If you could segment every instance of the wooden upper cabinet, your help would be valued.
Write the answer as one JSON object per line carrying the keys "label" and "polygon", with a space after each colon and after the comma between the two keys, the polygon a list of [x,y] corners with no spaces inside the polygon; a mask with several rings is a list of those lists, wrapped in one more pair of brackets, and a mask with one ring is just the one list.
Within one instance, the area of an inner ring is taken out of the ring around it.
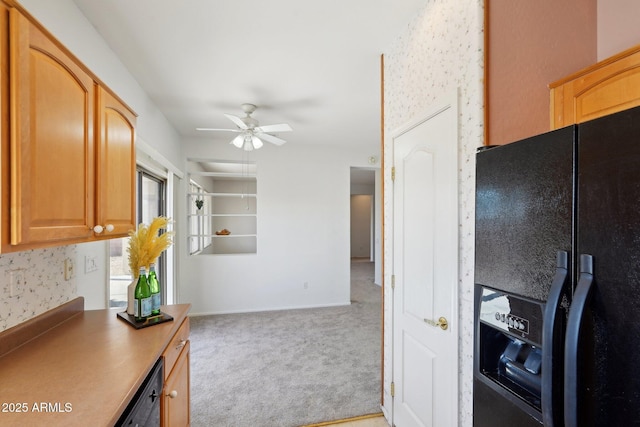
{"label": "wooden upper cabinet", "polygon": [[9,141],[3,140],[3,153],[8,153],[9,161],[3,169],[2,252],[90,241],[98,239],[126,236],[135,226],[135,135],[136,115],[111,92],[104,87],[98,79],[44,29],[19,8],[9,8],[8,52],[0,50],[4,64],[8,64],[8,82],[4,80],[0,92],[9,114],[3,110],[1,128],[9,128]]}
{"label": "wooden upper cabinet", "polygon": [[11,182],[11,245],[84,238],[93,235],[94,207],[93,195],[94,177],[94,135],[95,83],[91,77],[24,16],[15,9],[10,9],[10,86],[11,134],[10,140]]}
{"label": "wooden upper cabinet", "polygon": [[551,130],[575,123],[579,123],[640,105],[640,44],[619,54],[604,60],[549,85],[551,98],[550,108]]}
{"label": "wooden upper cabinet", "polygon": [[101,87],[98,93],[99,101],[99,121],[97,129],[99,128],[97,158],[97,209],[96,224],[104,226],[111,225],[115,228],[111,231],[104,231],[100,234],[105,237],[124,236],[131,230],[135,228],[135,191],[136,187],[135,132],[135,115],[116,98]]}

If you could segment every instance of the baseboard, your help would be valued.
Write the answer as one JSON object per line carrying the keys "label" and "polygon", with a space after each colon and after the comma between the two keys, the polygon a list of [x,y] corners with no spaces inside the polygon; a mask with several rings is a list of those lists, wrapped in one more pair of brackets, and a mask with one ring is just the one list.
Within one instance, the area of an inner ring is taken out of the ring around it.
{"label": "baseboard", "polygon": [[380,408],[385,419],[390,420],[391,418],[391,414],[384,405],[380,405]]}
{"label": "baseboard", "polygon": [[281,307],[268,308],[254,309],[245,309],[222,311],[202,312],[190,313],[188,317],[193,317],[213,315],[236,314],[266,312],[278,311],[291,310],[303,309],[326,308],[344,306],[351,305],[351,301],[346,303],[341,303],[318,305],[287,306]]}
{"label": "baseboard", "polygon": [[383,413],[376,413],[354,417],[340,420],[324,422],[320,423],[304,425],[300,427],[318,427],[329,426],[344,423],[363,420],[366,419],[383,417]]}

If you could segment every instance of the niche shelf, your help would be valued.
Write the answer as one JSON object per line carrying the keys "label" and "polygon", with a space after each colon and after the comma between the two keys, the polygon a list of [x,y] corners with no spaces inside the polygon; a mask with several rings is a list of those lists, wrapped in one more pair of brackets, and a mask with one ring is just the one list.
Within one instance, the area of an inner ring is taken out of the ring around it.
{"label": "niche shelf", "polygon": [[[191,254],[255,254],[257,250],[257,180],[255,163],[220,160],[189,159],[190,190],[187,195],[188,202],[189,236],[189,248]],[[226,229],[230,234],[223,234]],[[199,209],[196,200],[200,205]]]}

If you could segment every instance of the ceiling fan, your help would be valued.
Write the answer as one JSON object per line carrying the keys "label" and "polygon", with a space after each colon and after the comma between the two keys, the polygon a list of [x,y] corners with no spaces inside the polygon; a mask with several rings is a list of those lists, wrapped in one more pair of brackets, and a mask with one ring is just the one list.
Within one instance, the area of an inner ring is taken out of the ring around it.
{"label": "ceiling fan", "polygon": [[195,130],[204,131],[223,131],[240,133],[230,142],[236,147],[249,151],[263,147],[263,140],[279,146],[284,144],[286,141],[278,137],[270,134],[276,132],[287,132],[293,130],[287,123],[261,126],[259,126],[259,121],[250,116],[257,108],[254,104],[245,103],[240,106],[247,116],[241,118],[230,114],[223,114],[228,118],[239,128],[235,129],[197,128]]}

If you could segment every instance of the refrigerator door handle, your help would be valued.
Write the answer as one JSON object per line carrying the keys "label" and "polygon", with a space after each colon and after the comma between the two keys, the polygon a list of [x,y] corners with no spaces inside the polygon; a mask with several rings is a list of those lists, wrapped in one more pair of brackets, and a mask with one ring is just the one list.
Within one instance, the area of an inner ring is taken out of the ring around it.
{"label": "refrigerator door handle", "polygon": [[569,254],[565,251],[559,251],[557,255],[557,263],[556,272],[550,290],[544,313],[542,339],[542,379],[541,405],[544,427],[562,426],[562,411],[560,407],[562,403],[562,374],[558,372],[563,359],[563,334],[564,312],[561,306],[561,302],[569,284]]}
{"label": "refrigerator door handle", "polygon": [[564,364],[565,376],[564,405],[565,427],[578,427],[578,371],[579,341],[581,325],[584,312],[589,302],[593,288],[593,260],[592,255],[580,254],[580,271],[578,283],[573,298],[568,318],[565,345],[565,360]]}

